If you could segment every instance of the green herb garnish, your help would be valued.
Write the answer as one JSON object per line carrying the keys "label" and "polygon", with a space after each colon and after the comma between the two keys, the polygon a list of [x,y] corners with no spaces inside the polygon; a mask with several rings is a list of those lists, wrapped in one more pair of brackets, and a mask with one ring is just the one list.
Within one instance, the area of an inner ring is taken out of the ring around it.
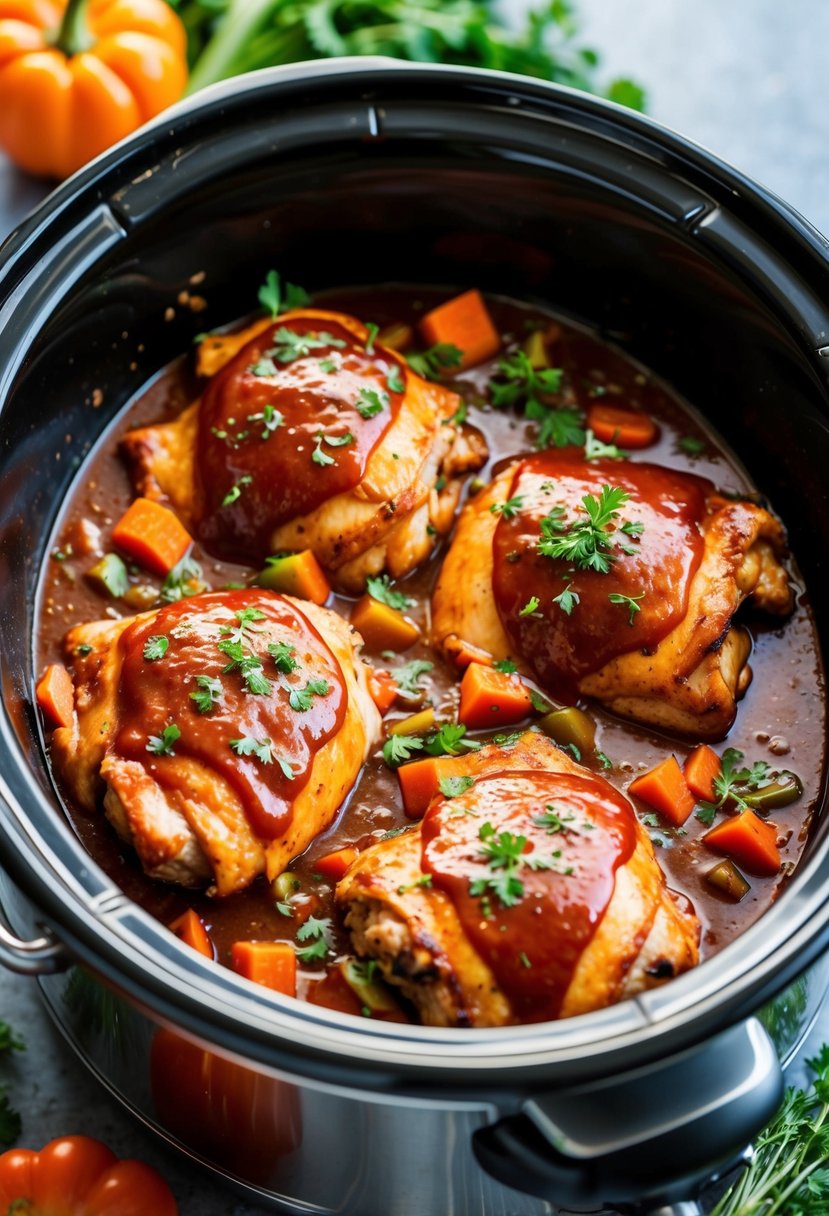
{"label": "green herb garnish", "polygon": [[150,736],[146,745],[146,750],[153,754],[160,756],[176,756],[173,747],[181,736],[181,731],[175,723],[171,723],[164,728],[160,736]]}
{"label": "green herb garnish", "polygon": [[422,352],[407,355],[407,363],[416,373],[426,379],[437,381],[441,379],[443,372],[459,366],[463,357],[463,352],[455,345],[444,343],[438,343]]}
{"label": "green herb garnish", "polygon": [[204,675],[195,676],[195,681],[198,686],[198,690],[190,693],[190,699],[194,701],[196,708],[201,715],[210,713],[222,693],[221,681],[217,678]]}
{"label": "green herb garnish", "polygon": [[366,591],[374,599],[392,608],[402,611],[413,605],[415,601],[402,592],[392,588],[390,579],[387,574],[374,577],[369,577],[366,581]]}
{"label": "green herb garnish", "polygon": [[310,298],[304,289],[288,282],[282,283],[278,271],[272,270],[267,273],[265,282],[258,290],[258,301],[274,320],[280,313],[307,306],[310,302]]}
{"label": "green herb garnish", "polygon": [[163,635],[152,635],[147,640],[143,649],[143,656],[146,661],[151,662],[157,661],[166,655],[169,645],[169,640],[167,636]]}

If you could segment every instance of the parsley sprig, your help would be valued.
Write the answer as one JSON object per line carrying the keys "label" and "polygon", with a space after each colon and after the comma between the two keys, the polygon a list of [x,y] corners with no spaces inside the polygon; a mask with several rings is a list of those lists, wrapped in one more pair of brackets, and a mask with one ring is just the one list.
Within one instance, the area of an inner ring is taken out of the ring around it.
{"label": "parsley sprig", "polygon": [[[479,854],[487,863],[491,871],[490,876],[470,880],[469,893],[474,897],[494,895],[505,908],[513,907],[523,898],[525,891],[524,881],[518,876],[525,867],[533,871],[551,870],[558,866],[558,853],[548,858],[536,852],[526,853],[527,837],[522,834],[506,831],[497,832],[490,821],[486,821],[479,829],[478,836],[481,843]],[[571,867],[564,867],[561,872],[567,874],[572,873]]]}
{"label": "parsley sprig", "polygon": [[753,801],[752,795],[757,793],[770,783],[770,765],[764,761],[756,761],[749,766],[743,765],[744,753],[736,748],[726,748],[721,757],[721,771],[713,777],[713,785],[716,796],[714,801],[701,800],[695,816],[706,824],[712,823],[717,813],[726,806],[739,811],[750,809]]}
{"label": "parsley sprig", "polygon": [[824,1045],[808,1065],[815,1075],[809,1090],[788,1088],[780,1111],[755,1142],[748,1166],[711,1211],[711,1216],[814,1216],[829,1209],[829,1045]]}
{"label": "parsley sprig", "polygon": [[296,951],[298,960],[304,964],[322,961],[333,947],[332,923],[330,918],[317,918],[310,916],[297,932],[297,940],[302,941],[310,941],[309,945]]}
{"label": "parsley sprig", "polygon": [[175,723],[169,723],[162,731],[160,736],[150,735],[145,749],[154,755],[175,757],[174,744],[181,738],[181,731]]}
{"label": "parsley sprig", "polygon": [[407,356],[407,361],[412,370],[425,379],[436,381],[441,380],[443,372],[459,366],[463,357],[463,351],[455,345],[447,343],[437,343],[423,352],[413,353]]}
{"label": "parsley sprig", "polygon": [[616,527],[622,506],[630,500],[630,494],[622,488],[603,485],[598,498],[588,492],[581,500],[584,512],[575,519],[567,522],[565,507],[555,507],[540,522],[541,533],[537,548],[540,555],[566,560],[581,570],[592,570],[602,574],[608,573],[619,554],[616,549],[631,556],[637,551],[619,535],[632,539],[640,537],[645,527],[640,521],[628,521]]}
{"label": "parsley sprig", "polygon": [[545,399],[557,394],[561,389],[562,370],[553,368],[536,369],[524,350],[519,349],[498,362],[498,378],[492,380],[489,387],[492,404],[497,408],[510,407],[523,408],[524,417],[539,424],[534,446],[539,449],[572,445],[582,446],[585,442],[585,431],[582,425],[582,415],[579,409],[552,405]]}
{"label": "parsley sprig", "polygon": [[414,604],[414,600],[404,593],[392,587],[390,577],[386,574],[374,577],[369,577],[366,581],[366,591],[374,599],[397,610],[403,611]]}
{"label": "parsley sprig", "polygon": [[306,306],[310,303],[310,297],[304,289],[287,281],[283,283],[279,274],[276,270],[270,270],[266,276],[265,282],[258,290],[258,300],[264,310],[268,312],[274,321],[281,313]]}

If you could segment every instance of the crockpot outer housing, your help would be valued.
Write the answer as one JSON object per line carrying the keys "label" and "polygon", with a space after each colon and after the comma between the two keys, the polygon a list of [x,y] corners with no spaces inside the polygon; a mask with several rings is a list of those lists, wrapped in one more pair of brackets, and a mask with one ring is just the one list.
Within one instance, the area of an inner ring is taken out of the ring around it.
{"label": "crockpot outer housing", "polygon": [[[691,1046],[768,1002],[823,952],[829,933],[827,841],[819,828],[798,874],[761,921],[702,967],[659,989],[604,1011],[554,1024],[460,1032],[361,1021],[274,995],[200,959],[123,895],[89,858],[67,825],[49,775],[42,732],[33,708],[33,627],[38,579],[58,511],[79,464],[120,409],[156,371],[191,345],[194,335],[248,312],[271,266],[310,289],[391,280],[469,285],[543,303],[589,325],[661,375],[700,409],[729,441],[789,526],[793,548],[809,585],[826,585],[829,521],[826,502],[829,459],[829,265],[827,243],[785,205],[709,155],[640,116],[586,95],[522,78],[463,69],[353,59],[264,71],[214,88],[168,113],[64,184],[7,242],[0,265],[0,567],[4,600],[0,628],[3,691],[0,856],[13,882],[72,954],[158,1022],[177,1027],[242,1059],[322,1081],[413,1093],[497,1094],[605,1076]],[[8,882],[3,895],[16,929],[26,920],[23,904]],[[829,603],[813,605],[825,636]]]}

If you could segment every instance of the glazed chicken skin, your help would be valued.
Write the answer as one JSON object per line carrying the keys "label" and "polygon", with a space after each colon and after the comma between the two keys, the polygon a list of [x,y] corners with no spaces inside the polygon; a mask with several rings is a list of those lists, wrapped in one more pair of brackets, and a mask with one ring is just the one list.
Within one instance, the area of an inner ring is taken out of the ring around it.
{"label": "glazed chicken skin", "polygon": [[527,732],[510,747],[486,746],[476,753],[440,761],[444,790],[433,798],[421,825],[365,849],[338,885],[336,895],[358,955],[374,959],[385,979],[405,993],[425,1025],[486,1027],[562,1018],[599,1009],[664,982],[697,964],[700,925],[687,900],[669,891],[649,839],[625,797],[602,778],[574,763],[542,734]]}
{"label": "glazed chicken skin", "polygon": [[756,503],[724,497],[704,478],[642,462],[585,461],[582,450],[566,447],[514,461],[464,508],[433,597],[433,638],[448,654],[467,643],[500,660],[511,658],[555,697],[567,703],[582,695],[594,698],[619,715],[666,730],[714,740],[724,737],[734,720],[737,700],[750,682],[750,637],[732,618],[745,599],[774,616],[791,612],[793,596],[782,560],[786,540],[780,522]]}
{"label": "glazed chicken skin", "polygon": [[406,574],[426,558],[452,524],[464,473],[480,467],[486,456],[482,438],[453,421],[461,399],[447,387],[421,379],[398,354],[375,343],[364,323],[342,313],[304,308],[239,333],[204,340],[198,370],[211,376],[202,396],[173,422],[135,429],[121,442],[138,494],[168,502],[212,555],[258,564],[271,553],[311,549],[338,589],[359,592],[367,577],[385,571],[395,578]]}
{"label": "glazed chicken skin", "polygon": [[334,820],[380,730],[380,718],[368,690],[367,670],[359,656],[360,637],[339,617],[326,609],[255,588],[197,595],[129,619],[99,621],[74,627],[65,638],[65,651],[75,690],[74,722],[53,732],[52,751],[54,766],[82,809],[94,814],[102,793],[105,812],[122,838],[134,847],[148,876],[225,895],[242,890],[263,871],[271,880]]}

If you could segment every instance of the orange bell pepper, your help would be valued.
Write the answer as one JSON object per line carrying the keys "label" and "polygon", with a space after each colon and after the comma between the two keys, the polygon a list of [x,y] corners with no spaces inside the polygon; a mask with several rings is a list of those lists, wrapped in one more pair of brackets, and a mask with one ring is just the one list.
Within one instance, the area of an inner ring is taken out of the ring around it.
{"label": "orange bell pepper", "polygon": [[0,0],[0,146],[20,168],[37,175],[63,178],[178,100],[187,81],[186,36],[181,20],[163,0],[55,0]]}
{"label": "orange bell pepper", "polygon": [[177,1216],[178,1207],[168,1185],[154,1169],[136,1160],[119,1161],[109,1148],[100,1142],[85,1136],[66,1136],[48,1143],[40,1152],[24,1149],[11,1149],[0,1156],[0,1212],[20,1212],[21,1216],[130,1216]]}

